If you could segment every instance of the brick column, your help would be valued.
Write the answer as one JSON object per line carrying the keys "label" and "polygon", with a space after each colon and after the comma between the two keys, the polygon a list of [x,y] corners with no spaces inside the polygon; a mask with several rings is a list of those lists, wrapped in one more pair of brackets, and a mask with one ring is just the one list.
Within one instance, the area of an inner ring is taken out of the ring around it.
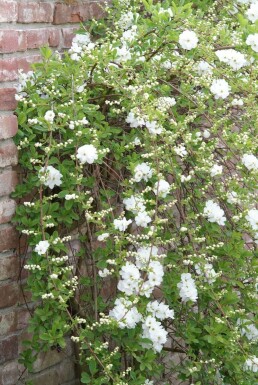
{"label": "brick column", "polygon": [[[102,12],[99,6],[100,1],[76,1],[70,6],[65,1],[41,0],[28,1],[24,0],[0,0],[0,294],[0,385],[16,385],[23,368],[18,363],[18,357],[29,316],[20,287],[19,274],[21,262],[17,252],[18,244],[18,235],[11,221],[16,205],[15,201],[10,197],[18,181],[18,177],[16,168],[18,160],[17,151],[12,138],[17,133],[17,119],[13,112],[16,107],[15,95],[19,69],[23,69],[26,73],[30,68],[30,64],[40,60],[39,48],[43,45],[48,45],[55,50],[61,50],[70,47],[74,32],[78,27],[78,23],[90,18],[97,18]],[[32,377],[33,383],[40,385],[69,385],[76,384],[71,344],[69,344],[65,355],[54,351],[41,355],[35,365]],[[29,302],[27,306],[33,306]]]}

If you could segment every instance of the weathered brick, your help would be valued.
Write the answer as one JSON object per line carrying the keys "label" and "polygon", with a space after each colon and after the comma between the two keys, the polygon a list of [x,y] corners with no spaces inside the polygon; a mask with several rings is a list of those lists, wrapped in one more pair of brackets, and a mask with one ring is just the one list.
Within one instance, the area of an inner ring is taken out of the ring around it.
{"label": "weathered brick", "polygon": [[32,63],[40,61],[41,57],[40,55],[32,55],[22,58],[15,57],[11,58],[5,59],[0,60],[0,81],[12,81],[18,79],[18,71],[21,70],[28,72]]}
{"label": "weathered brick", "polygon": [[0,117],[0,139],[6,139],[12,137],[17,134],[18,126],[17,117],[14,115],[3,115],[1,116]]}
{"label": "weathered brick", "polygon": [[50,47],[58,47],[60,45],[61,37],[61,30],[56,28],[54,30],[53,28],[49,30],[48,43]]}
{"label": "weathered brick", "polygon": [[9,279],[16,278],[18,277],[19,269],[19,260],[17,256],[6,256],[0,258],[0,281]]}
{"label": "weathered brick", "polygon": [[18,181],[17,172],[10,170],[6,171],[5,171],[1,174],[0,175],[0,196],[10,195],[11,192],[13,192]]}
{"label": "weathered brick", "polygon": [[28,2],[24,3],[22,2],[18,4],[18,22],[23,23],[52,23],[53,19],[53,15],[54,5],[50,3],[43,2],[39,3],[33,2]]}
{"label": "weathered brick", "polygon": [[42,352],[38,355],[37,359],[33,365],[33,373],[37,373],[51,366],[55,365],[59,363],[64,359],[64,355],[60,352],[57,352],[57,350],[51,350],[47,352]]}
{"label": "weathered brick", "polygon": [[26,32],[22,30],[15,30],[12,29],[8,30],[4,30],[0,31],[0,53],[8,53],[20,51],[25,51],[27,47],[26,38]]}
{"label": "weathered brick", "polygon": [[1,9],[0,16],[0,22],[15,22],[17,19],[17,5],[16,1],[4,0],[0,0],[0,11]]}
{"label": "weathered brick", "polygon": [[17,358],[18,354],[18,340],[17,336],[12,336],[10,337],[5,339],[1,341],[0,342],[0,363],[3,363],[14,359]]}
{"label": "weathered brick", "polygon": [[3,308],[10,307],[14,305],[18,302],[19,298],[19,293],[18,284],[16,283],[9,283],[7,284],[1,285],[0,288],[2,294],[0,298],[0,306],[1,310]]}
{"label": "weathered brick", "polygon": [[[13,200],[8,198],[4,198],[4,199],[0,201],[0,224],[6,223],[10,221],[15,212],[16,206],[16,202]],[[1,276],[1,272],[0,274]]]}
{"label": "weathered brick", "polygon": [[65,27],[67,28],[62,28],[63,42],[63,47],[66,48],[70,48],[72,43],[72,41],[75,35],[75,31],[79,30],[78,29],[77,27]]}
{"label": "weathered brick", "polygon": [[[8,250],[15,249],[18,245],[18,241],[17,232],[16,232],[14,227],[10,225],[6,227],[0,228],[0,252],[6,251]],[[1,302],[1,298],[0,300]]]}
{"label": "weathered brick", "polygon": [[63,384],[63,382],[74,379],[74,375],[75,367],[74,362],[70,359],[69,359],[62,361],[58,368],[59,378],[60,383]]}
{"label": "weathered brick", "polygon": [[0,336],[7,335],[16,331],[17,323],[17,318],[16,313],[15,311],[11,311],[5,314],[0,314]]}
{"label": "weathered brick", "polygon": [[39,373],[35,375],[30,376],[29,378],[31,378],[35,384],[40,385],[61,385],[60,381],[59,380],[59,376],[56,368],[55,367],[51,367],[51,368],[41,373]]}
{"label": "weathered brick", "polygon": [[60,31],[58,30],[42,28],[40,29],[32,29],[27,31],[27,45],[28,49],[31,49],[38,48],[44,45],[48,45],[53,47],[57,47],[59,45],[60,41]]}
{"label": "weathered brick", "polygon": [[90,12],[89,3],[87,2],[79,5],[71,5],[59,3],[55,5],[54,18],[53,24],[57,24],[74,23],[81,22],[90,18]]}
{"label": "weathered brick", "polygon": [[[17,165],[18,157],[17,152],[17,148],[12,139],[11,139],[1,142],[0,145],[0,168],[4,168],[4,167]],[[1,224],[1,219],[0,222]]]}
{"label": "weathered brick", "polygon": [[7,335],[26,328],[28,326],[28,322],[30,318],[30,314],[28,310],[26,309],[22,309],[16,308],[14,311],[12,307],[11,309],[6,309],[9,311],[6,311],[2,314],[0,314],[0,336],[2,336]]}
{"label": "weathered brick", "polygon": [[3,367],[1,371],[2,373],[2,378],[0,377],[2,381],[1,384],[2,385],[11,385],[18,384],[18,380],[20,375],[21,375],[21,370],[19,370],[19,365],[17,361],[12,361],[7,363],[3,366]]}
{"label": "weathered brick", "polygon": [[[14,88],[1,88],[0,91],[0,110],[7,111],[16,109],[17,103],[17,102],[15,99],[16,89]],[[1,73],[0,76],[1,78]],[[1,186],[0,189],[1,191]]]}

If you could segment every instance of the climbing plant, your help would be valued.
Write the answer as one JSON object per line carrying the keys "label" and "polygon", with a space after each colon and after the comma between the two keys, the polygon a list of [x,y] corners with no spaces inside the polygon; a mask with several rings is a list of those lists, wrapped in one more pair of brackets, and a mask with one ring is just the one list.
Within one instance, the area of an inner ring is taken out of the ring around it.
{"label": "climbing plant", "polygon": [[66,339],[71,338],[77,346],[82,384],[144,385],[185,383],[195,385],[221,384],[253,385],[258,378],[257,257],[258,228],[257,187],[258,164],[257,149],[258,2],[245,0],[201,2],[143,1],[115,0],[106,10],[105,19],[86,23],[75,37],[71,49],[62,55],[42,47],[42,63],[35,64],[32,71],[21,77],[17,94],[19,127],[16,142],[19,147],[23,181],[17,188],[14,196],[21,200],[15,218],[17,229],[27,237],[29,247],[24,267],[29,271],[27,284],[36,305],[28,328],[32,336],[20,358],[30,371],[38,351],[46,351],[52,347],[65,348]]}

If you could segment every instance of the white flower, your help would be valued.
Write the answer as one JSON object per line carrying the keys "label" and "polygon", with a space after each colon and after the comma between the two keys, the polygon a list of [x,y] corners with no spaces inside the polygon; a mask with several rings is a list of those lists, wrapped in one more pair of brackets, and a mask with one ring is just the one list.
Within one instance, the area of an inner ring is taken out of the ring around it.
{"label": "white flower", "polygon": [[244,154],[242,158],[242,161],[246,168],[251,171],[252,170],[257,171],[258,169],[258,158],[252,154]]}
{"label": "white flower", "polygon": [[173,66],[172,62],[169,60],[164,61],[166,62],[161,63],[161,67],[167,70],[171,69]]}
{"label": "white flower", "polygon": [[140,211],[136,217],[135,216],[135,221],[137,225],[137,226],[144,227],[144,228],[147,227],[148,223],[152,222],[151,221],[151,217],[144,211],[141,212]]}
{"label": "white flower", "polygon": [[210,131],[206,129],[203,131],[203,137],[206,139],[208,139],[211,135]]}
{"label": "white flower", "polygon": [[128,29],[133,23],[134,18],[134,14],[130,11],[129,12],[123,13],[120,18],[118,22],[119,27],[123,29]]}
{"label": "white flower", "polygon": [[210,172],[211,177],[217,176],[222,174],[223,168],[223,167],[217,164],[215,164],[211,167]]}
{"label": "white flower", "polygon": [[251,341],[257,341],[258,339],[258,330],[254,324],[250,323],[250,321],[251,320],[247,319],[242,320],[238,319],[237,324],[241,326],[241,330],[240,328],[241,334],[242,336],[246,336],[247,339]]}
{"label": "white flower", "polygon": [[187,155],[188,153],[184,145],[180,145],[176,147],[174,147],[174,151],[177,152],[175,153],[181,157],[183,157]]}
{"label": "white flower", "polygon": [[239,200],[238,195],[235,191],[231,191],[227,193],[227,202],[231,204],[235,204],[240,202],[240,198]]}
{"label": "white flower", "polygon": [[145,380],[144,385],[154,385],[154,382],[150,380],[146,379],[148,380]]}
{"label": "white flower", "polygon": [[203,75],[211,75],[213,70],[211,65],[207,62],[203,60],[199,62],[197,68],[198,75],[202,76]]}
{"label": "white flower", "polygon": [[151,261],[148,266],[148,281],[150,285],[154,288],[155,286],[159,286],[162,282],[162,281],[164,274],[164,269],[161,263],[157,261]]}
{"label": "white flower", "polygon": [[121,278],[117,286],[119,290],[123,292],[127,295],[130,295],[137,294],[139,290],[139,285],[141,282],[139,269],[132,263],[127,261],[125,265],[121,268],[120,273]]}
{"label": "white flower", "polygon": [[250,210],[249,210],[246,216],[246,219],[249,223],[253,230],[258,231],[258,210],[256,209],[252,209]]}
{"label": "white flower", "polygon": [[75,199],[79,197],[75,194],[66,194],[65,196],[65,200],[74,200]]}
{"label": "white flower", "polygon": [[121,219],[115,219],[114,221],[114,225],[115,229],[120,230],[118,231],[124,232],[127,228],[132,222],[132,220],[131,219],[127,220],[125,217]]}
{"label": "white flower", "polygon": [[186,30],[180,34],[179,37],[179,43],[183,49],[190,50],[197,47],[198,42],[198,38],[195,32],[188,30]]}
{"label": "white flower", "polygon": [[108,238],[110,234],[108,233],[104,233],[100,235],[97,237],[98,242],[99,241],[103,241]]}
{"label": "white flower", "polygon": [[111,274],[113,274],[106,268],[102,269],[104,270],[99,270],[99,271],[98,273],[101,278],[104,278],[110,275]]}
{"label": "white flower", "polygon": [[256,34],[249,34],[246,40],[246,44],[251,46],[252,49],[256,52],[258,52],[258,33],[254,33]]}
{"label": "white flower", "polygon": [[160,125],[159,125],[157,121],[146,121],[146,123],[145,123],[148,130],[151,135],[161,134],[163,131],[163,127]]}
{"label": "white flower", "polygon": [[137,323],[141,321],[142,317],[140,313],[138,312],[137,308],[133,306],[133,304],[130,300],[123,298],[117,298],[115,302],[115,307],[109,312],[109,316],[114,319],[118,322],[118,326],[122,329],[126,327],[131,329],[135,327]]}
{"label": "white flower", "polygon": [[[154,351],[159,352],[161,351],[164,344],[166,343],[167,339],[168,332],[164,329],[160,322],[155,319],[154,317],[150,316],[148,316],[144,321],[142,325],[143,331],[142,337],[151,340],[153,349]],[[148,344],[143,344],[144,347],[149,347]]]}
{"label": "white flower", "polygon": [[137,165],[134,170],[134,179],[136,182],[140,182],[142,179],[146,181],[148,181],[152,176],[153,171],[147,163],[142,163],[138,165]]}
{"label": "white flower", "polygon": [[156,103],[157,109],[161,111],[162,112],[164,112],[168,110],[176,104],[176,102],[175,98],[171,97],[159,97],[156,101]]}
{"label": "white flower", "polygon": [[220,61],[227,64],[234,70],[238,70],[242,68],[244,66],[248,64],[248,63],[244,55],[241,53],[233,49],[228,49],[224,50],[219,50],[215,52],[216,56],[218,57]]}
{"label": "white flower", "polygon": [[168,14],[168,15],[171,19],[173,16],[173,12],[171,8],[169,8],[165,9],[161,7],[159,10],[159,14]]}
{"label": "white flower", "polygon": [[157,256],[158,252],[158,250],[156,246],[151,246],[153,247],[142,247],[137,250],[136,259],[136,266],[139,268],[147,267],[150,262],[152,259],[153,256],[155,260],[155,256]]}
{"label": "white flower", "polygon": [[135,128],[141,127],[146,124],[145,123],[144,119],[140,117],[135,115],[135,113],[131,111],[128,115],[126,119],[126,123],[130,124],[130,127]]}
{"label": "white flower", "polygon": [[205,277],[205,281],[209,283],[210,284],[214,283],[216,280],[217,275],[214,269],[213,270],[213,265],[209,263],[205,263],[204,265],[198,264],[195,265],[195,269],[198,275],[202,275]]}
{"label": "white flower", "polygon": [[246,14],[248,19],[253,23],[255,23],[258,19],[258,2],[254,2],[256,3],[251,4],[250,8],[247,10]]}
{"label": "white flower", "polygon": [[239,98],[240,99],[234,98],[236,99],[233,99],[231,103],[233,107],[234,106],[243,106],[244,102],[243,103],[243,99]]}
{"label": "white flower", "polygon": [[258,372],[258,357],[254,356],[250,356],[250,358],[248,358],[245,362],[243,369],[246,370],[247,370],[251,371],[255,373]]}
{"label": "white flower", "polygon": [[145,207],[143,198],[141,197],[132,195],[128,198],[126,198],[123,200],[126,210],[131,211],[135,214],[139,212],[141,212],[145,211],[146,207]]}
{"label": "white flower", "polygon": [[84,45],[88,45],[91,41],[90,34],[85,32],[82,34],[76,34],[76,35],[73,39],[72,44]]}
{"label": "white flower", "polygon": [[190,273],[185,273],[181,274],[181,280],[177,285],[177,286],[180,290],[179,293],[181,298],[183,302],[187,302],[189,300],[193,301],[191,302],[196,302],[198,297],[198,293],[196,287],[194,279],[192,278]]}
{"label": "white flower", "polygon": [[53,273],[53,274],[50,275],[50,278],[53,279],[57,279],[58,278],[58,274]]}
{"label": "white flower", "polygon": [[147,311],[151,313],[152,316],[157,318],[161,320],[168,318],[174,319],[174,311],[168,308],[170,307],[162,302],[154,301],[153,302],[149,302],[147,306]]}
{"label": "white flower", "polygon": [[131,28],[124,32],[123,31],[122,40],[126,41],[131,42],[136,38],[137,34],[137,26],[133,25]]}
{"label": "white flower", "polygon": [[77,157],[82,164],[88,163],[90,164],[94,163],[94,161],[98,159],[98,153],[96,147],[90,144],[91,145],[85,145],[78,148],[76,157]]}
{"label": "white flower", "polygon": [[53,187],[55,186],[59,186],[62,184],[61,177],[62,179],[62,174],[56,169],[52,166],[47,166],[46,168],[42,167],[39,172],[39,177],[43,184],[51,189],[55,188]]}
{"label": "white flower", "polygon": [[40,255],[42,255],[46,253],[50,245],[51,244],[47,241],[40,241],[35,247],[34,251]]}
{"label": "white flower", "polygon": [[214,79],[210,88],[210,90],[214,95],[216,100],[217,99],[221,98],[223,99],[227,98],[227,97],[230,93],[230,87],[228,83],[223,79]]}
{"label": "white flower", "polygon": [[170,185],[167,181],[163,180],[159,180],[159,181],[155,183],[154,188],[154,193],[157,195],[159,195],[164,198],[166,197],[170,190]]}
{"label": "white flower", "polygon": [[53,123],[55,117],[55,113],[51,110],[50,110],[46,112],[44,116],[45,120],[50,123]]}
{"label": "white flower", "polygon": [[125,62],[131,59],[131,55],[130,50],[126,45],[124,45],[120,48],[116,47],[117,56],[115,61],[118,63]]}
{"label": "white flower", "polygon": [[219,224],[220,225],[224,226],[225,224],[226,219],[224,211],[222,210],[218,204],[211,200],[208,200],[206,203],[204,210],[204,216],[207,217],[208,221],[213,223],[215,222]]}

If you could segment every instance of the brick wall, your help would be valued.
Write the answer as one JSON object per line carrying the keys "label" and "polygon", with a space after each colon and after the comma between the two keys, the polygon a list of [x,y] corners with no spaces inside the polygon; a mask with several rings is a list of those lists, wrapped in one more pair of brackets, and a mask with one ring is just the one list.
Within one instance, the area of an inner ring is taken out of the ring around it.
{"label": "brick wall", "polygon": [[[17,120],[12,111],[16,108],[16,102],[14,96],[18,70],[28,71],[31,63],[39,60],[39,46],[48,45],[57,51],[70,47],[73,34],[77,27],[79,22],[99,15],[102,11],[97,4],[101,1],[74,1],[72,5],[68,5],[67,1],[41,0],[28,1],[24,0],[0,0],[0,294],[0,385],[13,385],[24,383],[18,380],[24,368],[18,364],[18,356],[22,347],[21,342],[26,334],[25,327],[30,316],[20,287],[19,274],[21,262],[17,252],[18,244],[18,236],[11,222],[15,209],[16,203],[10,196],[18,180],[17,165],[18,160],[17,151],[12,139],[17,130]],[[71,344],[68,344],[67,351],[59,353],[55,350],[41,355],[34,366],[33,383],[40,385],[68,385],[76,384],[73,353]]]}

